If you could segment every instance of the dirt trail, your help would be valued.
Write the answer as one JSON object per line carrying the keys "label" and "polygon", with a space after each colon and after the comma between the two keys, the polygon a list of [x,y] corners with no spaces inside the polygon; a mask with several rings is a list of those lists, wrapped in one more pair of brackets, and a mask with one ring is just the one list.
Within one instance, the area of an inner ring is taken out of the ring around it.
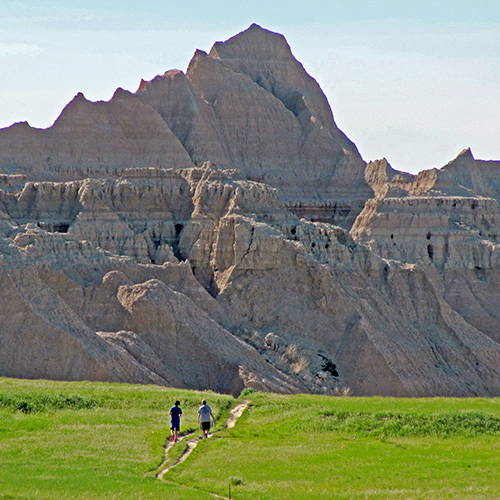
{"label": "dirt trail", "polygon": [[[188,441],[185,450],[176,462],[165,468],[165,463],[167,462],[169,450],[173,446],[173,442],[169,440],[165,450],[165,457],[160,467],[160,472],[155,476],[161,480],[167,472],[181,463],[183,463],[191,453],[197,445],[199,440],[203,438],[197,437]],[[235,406],[230,412],[226,427],[229,428],[233,428],[239,418],[247,407],[251,400],[245,400],[242,402]],[[179,440],[187,439],[195,434],[193,433],[184,436],[180,436]],[[213,434],[208,434],[209,439]]]}
{"label": "dirt trail", "polygon": [[232,428],[235,426],[236,422],[238,419],[242,414],[247,407],[250,402],[250,400],[245,400],[241,403],[240,403],[236,406],[230,411],[231,414],[228,420],[227,424],[227,428]]}
{"label": "dirt trail", "polygon": [[[169,440],[168,444],[165,450],[165,458],[161,466],[162,470],[157,474],[156,478],[162,479],[167,472],[174,467],[185,461],[189,455],[197,445],[199,438],[195,438],[188,441],[185,451],[183,453],[176,462],[165,468],[164,469],[164,465],[167,460],[169,449],[173,446],[173,442]],[[179,439],[179,441],[189,437],[194,434],[190,434],[184,437],[182,435]]]}

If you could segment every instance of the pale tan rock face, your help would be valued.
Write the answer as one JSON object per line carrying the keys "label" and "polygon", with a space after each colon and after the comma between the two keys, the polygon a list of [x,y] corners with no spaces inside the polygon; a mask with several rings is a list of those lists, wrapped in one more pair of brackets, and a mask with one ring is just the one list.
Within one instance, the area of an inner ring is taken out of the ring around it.
{"label": "pale tan rock face", "polygon": [[372,188],[376,198],[393,197],[404,197],[410,192],[413,186],[414,176],[410,174],[399,172],[393,169],[385,158],[382,160],[377,160],[368,163],[365,170],[365,178],[367,182]]}
{"label": "pale tan rock face", "polygon": [[278,195],[293,211],[299,203],[301,216],[316,218],[350,227],[366,199],[373,195],[363,176],[365,165],[355,146],[337,127],[325,96],[316,82],[293,56],[283,36],[253,25],[228,41],[215,44],[209,55],[197,50],[186,73],[172,69],[148,82],[143,81],[134,95],[119,89],[109,102],[90,102],[80,93],[68,104],[52,127],[45,130],[32,129],[25,122],[0,131],[0,172],[28,175],[30,180],[59,180],[116,177],[128,168],[183,169],[209,161],[223,169],[238,168],[247,179],[264,181],[278,190]]}
{"label": "pale tan rock face", "polygon": [[[217,303],[195,281],[189,267],[184,264],[140,267],[132,260],[110,258],[101,252],[89,249],[85,257],[70,236],[53,234],[29,227],[24,234],[18,234],[14,246],[21,255],[3,253],[7,269],[16,264],[16,269],[2,271],[3,293],[7,296],[0,310],[2,321],[2,375],[35,378],[50,378],[66,380],[99,380],[157,384],[193,388],[206,387],[209,371],[213,390],[238,394],[250,379],[255,387],[263,390],[291,392],[307,389],[303,384],[278,371],[260,358],[256,351],[224,329],[216,320],[221,317]],[[105,273],[107,267],[116,269]],[[50,244],[52,252],[46,252]]]}
{"label": "pale tan rock face", "polygon": [[441,169],[424,171],[416,176],[405,175],[404,179],[390,167],[386,161],[370,162],[365,175],[377,194],[377,198],[368,201],[352,228],[351,233],[357,242],[366,244],[374,251],[385,258],[426,265],[436,266],[444,276],[450,271],[481,270],[495,270],[499,265],[500,223],[498,177],[500,162],[475,160],[470,150],[464,150],[456,158]]}
{"label": "pale tan rock face", "polygon": [[80,179],[90,176],[112,176],[128,167],[138,167],[175,168],[192,166],[189,156],[178,140],[158,114],[135,97],[122,90],[118,90],[109,102],[90,102],[80,93],[68,104],[52,127],[45,130],[33,129],[26,124],[13,125],[10,129],[0,130],[0,165],[10,173],[22,172],[33,179],[55,178],[70,179]]}
{"label": "pale tan rock face", "polygon": [[[443,168],[424,171],[416,176],[401,175],[392,169],[385,160],[368,164],[365,176],[377,194],[377,199],[369,200],[353,226],[351,233],[357,243],[362,243],[384,258],[417,264],[435,289],[447,324],[452,324],[458,338],[474,338],[475,358],[469,369],[480,377],[484,386],[494,390],[499,385],[494,379],[497,371],[484,368],[484,361],[488,356],[484,350],[489,342],[494,354],[499,341],[498,295],[495,278],[498,274],[500,214],[498,204],[498,175],[500,162],[475,160],[469,150],[465,150]],[[450,345],[446,351],[446,360],[457,355],[449,351]]]}
{"label": "pale tan rock face", "polygon": [[[355,146],[336,126],[326,98],[315,80],[308,75],[302,66],[293,56],[283,36],[253,25],[248,29],[227,41],[216,43],[209,54],[197,51],[188,68],[187,77],[205,100],[211,104],[222,134],[228,146],[231,164],[242,170],[250,179],[262,180],[278,189],[279,195],[293,210],[297,202],[309,202],[313,209],[317,205],[345,204],[350,212],[359,213],[359,202],[373,195],[363,178],[364,163]],[[332,208],[322,215],[326,220],[349,225],[353,221],[340,214]],[[315,216],[314,212],[307,211],[306,216]],[[301,211],[307,210],[304,204]]]}
{"label": "pale tan rock face", "polygon": [[140,383],[165,383],[158,375],[136,362],[134,358],[113,348],[107,343],[103,341],[77,317],[65,301],[43,282],[34,269],[14,269],[2,274],[2,293],[5,299],[2,303],[2,375],[7,376],[30,378],[48,378],[64,380],[126,381],[134,380]]}
{"label": "pale tan rock face", "polygon": [[[248,29],[225,42],[216,42],[208,55],[235,73],[247,75],[258,85],[281,102],[297,119],[305,134],[315,135],[314,129],[325,128],[327,132],[335,141],[328,147],[337,149],[337,154],[344,148],[353,155],[359,156],[356,147],[338,128],[333,119],[332,112],[326,98],[318,84],[305,70],[301,64],[293,57],[290,47],[282,35],[265,30],[255,24]],[[312,152],[316,156],[325,153],[314,148]]]}
{"label": "pale tan rock face", "polygon": [[[309,391],[327,393],[337,387],[350,387],[354,393],[406,396],[439,395],[491,395],[499,390],[492,380],[498,366],[498,347],[491,331],[498,321],[493,313],[487,331],[482,333],[449,308],[441,291],[443,285],[437,278],[429,279],[424,271],[387,262],[354,241],[346,231],[328,224],[299,221],[286,211],[272,188],[239,178],[235,173],[219,171],[208,166],[165,177],[150,171],[141,177],[137,171],[128,181],[88,181],[34,185],[16,199],[26,201],[4,205],[19,221],[27,208],[32,221],[3,238],[1,269],[17,289],[20,324],[8,320],[2,336],[8,353],[14,338],[25,343],[32,337],[54,349],[38,329],[57,328],[61,339],[72,339],[64,363],[57,356],[40,358],[28,349],[20,361],[4,363],[1,374],[18,376],[23,363],[31,362],[26,376],[57,378],[151,382],[190,388],[206,388],[209,371],[213,389],[237,394],[245,385],[281,392]],[[147,228],[149,215],[163,205],[164,233],[157,234],[182,261],[174,257],[163,265],[141,264],[135,247],[127,244],[131,236],[116,223],[125,224],[132,235],[137,227]],[[50,217],[60,214],[69,225],[66,232],[46,232],[33,221],[34,215]],[[322,368],[320,354],[337,363],[339,377],[314,378]],[[267,350],[262,339],[271,331],[281,339],[277,350]],[[170,228],[184,222],[174,242],[168,240]],[[36,302],[35,317],[26,327],[25,314]],[[13,306],[8,302],[2,314],[7,318]],[[97,248],[114,240],[106,253]],[[90,206],[95,217],[83,219]],[[477,313],[469,314],[471,322],[477,323]],[[23,271],[8,274],[13,265]]]}
{"label": "pale tan rock face", "polygon": [[[353,144],[339,130],[320,87],[293,56],[284,37],[255,25],[227,41],[216,43],[209,54],[196,52],[185,74],[175,69],[141,84],[135,95],[119,90],[108,103],[91,103],[78,94],[51,128],[41,131],[20,123],[0,133],[0,376],[149,383],[238,394],[245,387],[284,393],[307,392],[330,394],[348,387],[355,395],[412,396],[500,396],[500,261],[499,162],[480,162],[467,149],[442,169],[427,170],[415,176],[394,170],[385,159],[365,164]],[[326,360],[336,364],[337,375],[325,369]]]}
{"label": "pale tan rock face", "polygon": [[498,172],[500,168],[500,161],[489,161],[475,160],[470,149],[464,149],[456,158],[440,169],[423,170],[417,176],[394,170],[389,164],[386,159],[370,162],[365,171],[365,178],[378,197],[430,196],[435,197],[471,197],[494,198],[500,201],[500,183],[498,179]]}
{"label": "pale tan rock face", "polygon": [[384,258],[428,265],[432,264],[441,269],[461,268],[465,269],[497,267],[499,263],[500,237],[500,213],[496,199],[486,198],[429,197],[407,197],[403,198],[387,198],[368,201],[353,227],[351,233],[357,242],[362,242]]}
{"label": "pale tan rock face", "polygon": [[183,146],[193,162],[197,165],[209,160],[222,167],[231,168],[231,163],[227,146],[221,133],[218,122],[211,105],[204,100],[186,77],[184,73],[178,70],[171,70],[149,82],[143,82],[136,94],[139,99],[153,108],[167,124]]}

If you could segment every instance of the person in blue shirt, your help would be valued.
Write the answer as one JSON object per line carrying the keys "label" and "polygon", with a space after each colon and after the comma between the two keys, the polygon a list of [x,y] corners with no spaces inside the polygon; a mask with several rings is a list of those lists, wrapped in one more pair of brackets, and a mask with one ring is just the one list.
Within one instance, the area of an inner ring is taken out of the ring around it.
{"label": "person in blue shirt", "polygon": [[182,410],[179,405],[180,405],[180,401],[175,401],[174,406],[170,408],[169,414],[171,417],[171,441],[176,442],[178,441],[178,435],[180,428],[180,419],[182,414]]}

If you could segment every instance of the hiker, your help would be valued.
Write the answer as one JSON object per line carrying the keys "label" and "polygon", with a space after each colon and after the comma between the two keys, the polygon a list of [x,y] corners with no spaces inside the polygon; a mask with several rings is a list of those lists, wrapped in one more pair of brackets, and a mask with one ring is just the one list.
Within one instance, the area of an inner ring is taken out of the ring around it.
{"label": "hiker", "polygon": [[171,416],[171,441],[176,442],[178,441],[178,433],[180,429],[180,419],[182,414],[182,410],[179,405],[180,405],[180,401],[176,400],[174,404],[170,409],[169,415]]}
{"label": "hiker", "polygon": [[203,432],[202,438],[208,438],[208,433],[210,429],[211,423],[211,419],[212,417],[215,427],[216,421],[212,413],[210,406],[208,406],[206,400],[202,400],[202,405],[198,411],[198,423],[201,424],[201,428]]}

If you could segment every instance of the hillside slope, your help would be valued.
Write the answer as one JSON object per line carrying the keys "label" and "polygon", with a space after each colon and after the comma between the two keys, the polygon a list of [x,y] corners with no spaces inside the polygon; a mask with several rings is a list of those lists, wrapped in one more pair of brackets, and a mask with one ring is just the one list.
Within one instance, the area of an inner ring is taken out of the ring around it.
{"label": "hillside slope", "polygon": [[108,103],[90,103],[80,93],[48,130],[38,130],[21,123],[0,131],[0,358],[0,375],[17,377],[134,382],[237,393],[247,386],[274,392],[315,392],[328,394],[348,388],[356,395],[427,396],[490,396],[500,394],[500,290],[497,285],[500,218],[496,178],[499,162],[479,162],[466,150],[441,170],[426,171],[416,176],[395,171],[385,160],[365,164],[354,144],[340,131],[319,85],[294,58],[284,37],[255,25],[225,42],[216,42],[209,54],[197,50],[185,74],[175,69],[142,84],[134,95],[119,89]]}

